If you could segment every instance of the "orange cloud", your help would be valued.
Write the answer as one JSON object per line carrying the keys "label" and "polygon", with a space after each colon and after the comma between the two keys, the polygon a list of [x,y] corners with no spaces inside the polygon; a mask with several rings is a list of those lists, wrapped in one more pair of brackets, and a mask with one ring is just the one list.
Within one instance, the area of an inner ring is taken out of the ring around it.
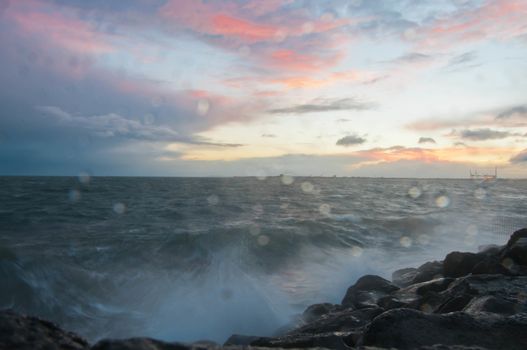
{"label": "orange cloud", "polygon": [[352,154],[377,161],[390,162],[404,160],[415,160],[427,162],[447,161],[452,162],[483,163],[498,163],[503,164],[507,163],[511,156],[520,150],[516,148],[508,148],[474,147],[458,148],[454,147],[433,149],[429,148],[409,148],[401,146],[396,146],[387,148],[377,148],[355,152]]}
{"label": "orange cloud", "polygon": [[376,73],[367,71],[352,70],[350,71],[346,71],[334,72],[320,78],[305,76],[295,76],[291,77],[275,78],[270,81],[270,83],[283,85],[289,89],[308,88],[318,88],[331,85],[342,82],[365,84],[375,80],[379,77]]}

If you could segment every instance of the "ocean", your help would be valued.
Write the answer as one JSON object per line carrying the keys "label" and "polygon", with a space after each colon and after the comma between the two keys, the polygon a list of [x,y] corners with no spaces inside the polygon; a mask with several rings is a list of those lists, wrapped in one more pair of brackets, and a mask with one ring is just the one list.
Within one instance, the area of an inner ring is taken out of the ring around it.
{"label": "ocean", "polygon": [[527,226],[527,181],[499,179],[492,181],[301,177],[171,178],[92,177],[83,173],[78,177],[0,177],[0,308],[9,308],[48,319],[93,341],[98,339],[143,336],[182,341],[213,340],[221,343],[232,334],[269,335],[291,324],[308,305],[321,302],[339,303],[347,287],[363,274],[372,273],[389,278],[394,270],[442,258],[451,250],[474,251],[487,244],[503,244],[514,230]]}

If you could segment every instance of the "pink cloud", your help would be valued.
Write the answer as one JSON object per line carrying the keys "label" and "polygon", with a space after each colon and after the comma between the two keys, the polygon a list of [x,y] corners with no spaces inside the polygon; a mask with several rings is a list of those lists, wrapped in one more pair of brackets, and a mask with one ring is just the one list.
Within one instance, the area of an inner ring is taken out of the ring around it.
{"label": "pink cloud", "polygon": [[440,48],[487,39],[496,39],[500,40],[509,39],[527,33],[527,26],[524,21],[527,16],[527,2],[523,0],[497,0],[493,1],[488,1],[480,7],[475,9],[459,11],[447,18],[434,21],[433,23],[419,30],[418,39],[419,46],[428,48],[433,47]]}
{"label": "pink cloud", "polygon": [[25,36],[32,36],[51,43],[55,46],[77,54],[96,54],[107,53],[115,50],[107,38],[102,34],[96,31],[90,24],[77,19],[68,17],[59,13],[49,14],[45,12],[30,12],[22,11],[18,12],[12,12],[11,16]]}
{"label": "pink cloud", "polygon": [[214,34],[237,38],[246,43],[251,43],[261,41],[268,41],[275,38],[280,29],[269,25],[258,24],[256,23],[234,17],[227,14],[220,13],[212,17],[211,22],[212,26],[211,31]]}
{"label": "pink cloud", "polygon": [[[335,18],[330,15],[324,15],[319,18],[310,18],[308,11],[283,8],[289,1],[249,1],[242,5],[233,1],[211,2],[182,0],[167,2],[160,10],[160,16],[170,25],[179,29],[190,30],[209,43],[231,50],[237,50],[245,45],[250,47],[252,63],[271,69],[301,71],[315,71],[334,66],[343,56],[343,45],[351,41],[352,35],[339,35],[337,30],[355,22],[345,18]],[[274,16],[262,16],[272,12]]]}

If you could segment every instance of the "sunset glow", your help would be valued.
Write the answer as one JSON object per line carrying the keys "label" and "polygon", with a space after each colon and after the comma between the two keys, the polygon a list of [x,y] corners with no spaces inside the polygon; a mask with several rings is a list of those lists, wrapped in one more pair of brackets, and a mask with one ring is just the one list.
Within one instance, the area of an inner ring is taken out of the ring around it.
{"label": "sunset glow", "polygon": [[152,0],[118,1],[0,0],[0,76],[2,80],[0,130],[0,174],[77,174],[84,171],[98,175],[127,175],[222,176],[288,173],[292,175],[401,176],[467,177],[469,169],[498,167],[503,178],[527,176],[527,24],[527,0],[466,0],[378,2],[370,1],[308,1]]}

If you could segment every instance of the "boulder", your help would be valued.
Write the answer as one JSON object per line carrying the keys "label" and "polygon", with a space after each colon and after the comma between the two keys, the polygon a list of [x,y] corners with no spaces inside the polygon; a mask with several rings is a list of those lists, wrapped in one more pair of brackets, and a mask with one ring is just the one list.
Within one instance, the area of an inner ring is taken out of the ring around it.
{"label": "boulder", "polygon": [[[149,338],[132,338],[128,339],[116,340],[109,339],[101,340],[90,349],[92,350],[191,350],[193,347],[177,343],[170,343],[157,340]],[[204,347],[202,348],[206,349],[209,347]]]}
{"label": "boulder", "polygon": [[233,334],[235,335],[232,335],[227,339],[223,345],[226,346],[249,346],[252,342],[257,340],[261,338],[261,337],[256,336],[252,336]]}
{"label": "boulder", "polygon": [[89,349],[88,343],[79,336],[73,333],[64,331],[53,323],[34,317],[30,317],[18,314],[10,310],[2,310],[0,313],[0,349],[55,350],[65,349],[72,350]]}
{"label": "boulder", "polygon": [[458,345],[463,346],[477,346],[492,349],[524,350],[527,343],[527,314],[520,314],[508,317],[491,314],[481,314],[476,317],[462,312],[455,312],[447,314],[429,314],[410,309],[394,309],[386,312],[377,317],[367,326],[361,339],[358,340],[359,345],[402,349],[412,349],[439,344],[450,346]]}
{"label": "boulder", "polygon": [[317,347],[340,350],[349,350],[349,345],[344,341],[353,335],[351,332],[331,332],[329,333],[324,333],[313,335],[299,334],[274,338],[262,337],[250,343],[250,347],[284,348],[313,348]]}
{"label": "boulder", "polygon": [[367,275],[360,278],[353,286],[349,287],[342,301],[343,306],[358,308],[374,307],[377,306],[377,301],[382,298],[399,289],[396,285],[385,279],[379,276],[373,275]]}
{"label": "boulder", "polygon": [[412,284],[424,282],[443,277],[443,262],[437,261],[431,261],[433,262],[428,262],[418,267],[417,272],[413,280],[412,279]]}
{"label": "boulder", "polygon": [[468,305],[462,311],[471,314],[476,315],[483,312],[487,312],[505,315],[512,315],[516,313],[523,312],[527,311],[525,304],[522,306],[508,300],[490,295],[472,299]]}
{"label": "boulder", "polygon": [[375,317],[383,312],[385,310],[376,306],[367,308],[357,309],[350,308],[342,310],[336,310],[324,315],[310,323],[292,330],[286,334],[288,335],[301,334],[314,334],[334,332],[345,332],[356,331],[364,326],[368,323]]}
{"label": "boulder", "polygon": [[417,268],[405,268],[394,271],[392,274],[392,283],[400,287],[405,287],[411,285],[413,280],[415,277],[417,273]]}
{"label": "boulder", "polygon": [[459,252],[455,251],[448,254],[445,258],[443,264],[443,271],[445,277],[453,277],[455,278],[465,276],[471,273],[475,266],[483,260],[485,254],[480,254],[465,252]]}
{"label": "boulder", "polygon": [[343,308],[341,307],[343,306],[329,303],[322,303],[316,304],[310,306],[303,312],[302,317],[303,322],[308,323],[312,322],[320,318],[320,317],[333,311],[337,311]]}
{"label": "boulder", "polygon": [[513,264],[527,266],[527,228],[516,231],[513,234],[510,238],[501,255],[502,261],[506,259],[510,259]]}

